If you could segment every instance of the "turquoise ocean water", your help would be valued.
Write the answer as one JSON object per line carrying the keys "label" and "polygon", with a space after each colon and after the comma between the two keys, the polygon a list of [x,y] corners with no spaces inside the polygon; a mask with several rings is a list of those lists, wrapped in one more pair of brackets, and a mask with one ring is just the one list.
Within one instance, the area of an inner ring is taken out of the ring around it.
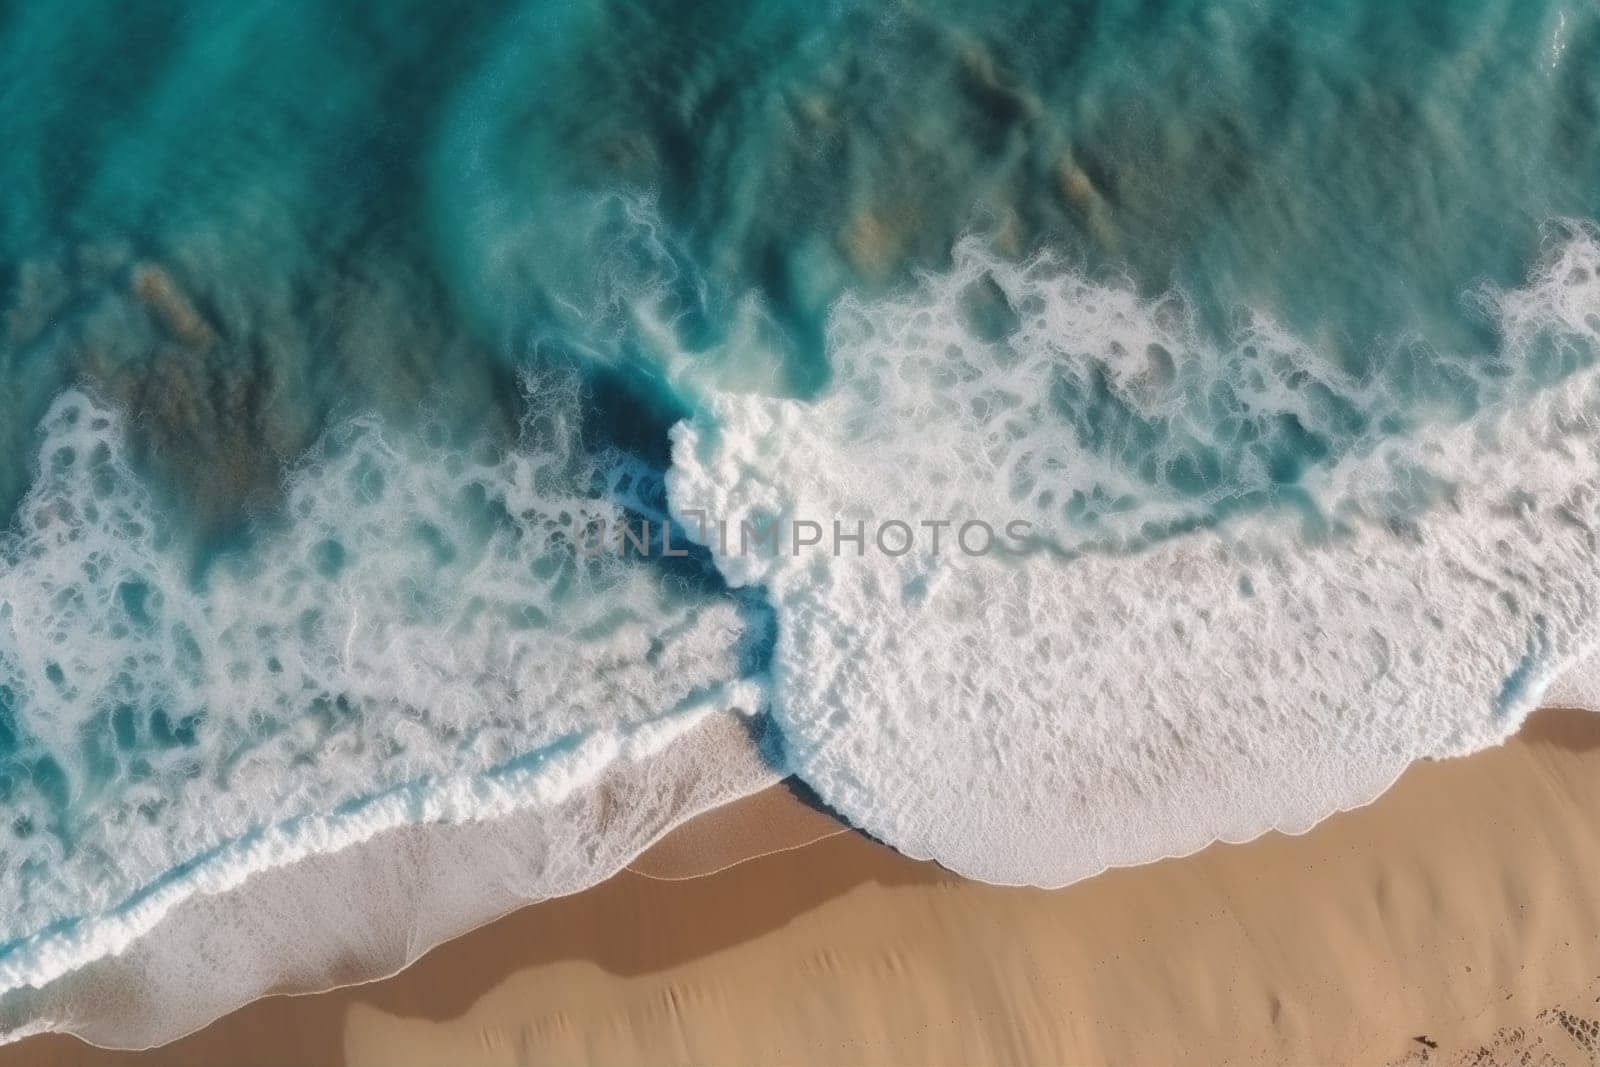
{"label": "turquoise ocean water", "polygon": [[[416,824],[478,825],[541,810],[551,849],[517,873],[526,899],[594,882],[691,811],[796,772],[841,814],[897,847],[987,880],[1050,885],[1276,826],[1295,830],[1378,793],[1410,761],[1494,744],[1548,691],[1585,703],[1600,599],[1596,371],[1600,302],[1600,10],[1557,0],[968,3],[264,2],[107,4],[66,0],[0,6],[0,1019],[11,1032],[72,1024],[73,975],[161,932],[189,899],[235,891],[247,876]],[[1036,536],[1012,553],[735,553],[688,520],[703,511],[730,522],[1027,521]],[[671,519],[683,557],[575,553],[573,524]],[[258,991],[224,983],[188,1016],[163,1004],[141,1037],[175,1032]],[[623,773],[642,818],[571,814]],[[274,948],[245,914],[231,945],[271,970]],[[440,902],[468,926],[489,914],[468,886]]]}

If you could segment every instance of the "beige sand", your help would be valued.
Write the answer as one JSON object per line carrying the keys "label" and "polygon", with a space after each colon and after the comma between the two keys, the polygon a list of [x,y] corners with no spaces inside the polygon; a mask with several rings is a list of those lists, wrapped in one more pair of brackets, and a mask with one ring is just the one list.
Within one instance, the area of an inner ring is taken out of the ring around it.
{"label": "beige sand", "polygon": [[[1546,711],[1505,747],[1464,760],[1415,766],[1378,804],[1333,818],[1302,838],[1275,836],[1096,878],[1056,893],[971,884],[834,827],[775,791],[686,827],[621,876],[582,895],[531,907],[435,951],[396,979],[319,996],[262,1000],[195,1036],[151,1054],[99,1054],[68,1038],[36,1038],[0,1052],[0,1063],[497,1064],[532,1063],[1109,1063],[1176,1064],[1594,1063],[1600,1003],[1600,715]],[[772,846],[787,849],[699,878],[672,880]],[[768,832],[729,842],[759,822]]]}

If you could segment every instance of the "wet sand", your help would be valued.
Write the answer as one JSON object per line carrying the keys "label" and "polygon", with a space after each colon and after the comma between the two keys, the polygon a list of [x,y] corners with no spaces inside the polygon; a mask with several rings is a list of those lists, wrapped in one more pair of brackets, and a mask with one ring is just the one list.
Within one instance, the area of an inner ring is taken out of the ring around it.
{"label": "wet sand", "polygon": [[919,1063],[1583,1064],[1600,1056],[1600,714],[1542,711],[1507,746],[1466,759],[1416,765],[1376,804],[1334,817],[1300,838],[1277,835],[1098,877],[1057,892],[974,884],[846,831],[781,787],[690,822],[611,881],[575,896],[529,907],[435,950],[395,978],[314,996],[265,998],[162,1050],[108,1054],[55,1034],[0,1049],[0,1064],[264,1064],[811,1063]]}

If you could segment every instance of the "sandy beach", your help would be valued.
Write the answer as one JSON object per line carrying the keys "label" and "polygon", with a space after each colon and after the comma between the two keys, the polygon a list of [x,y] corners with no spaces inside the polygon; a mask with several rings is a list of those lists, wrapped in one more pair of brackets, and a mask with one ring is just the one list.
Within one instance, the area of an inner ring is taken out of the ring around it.
{"label": "sandy beach", "polygon": [[1336,816],[1300,838],[1277,835],[1098,877],[1056,892],[974,884],[847,831],[781,786],[687,824],[611,881],[578,895],[529,907],[431,952],[413,967],[389,980],[312,996],[266,998],[171,1046],[145,1053],[107,1053],[54,1034],[0,1050],[0,1064],[271,1064],[814,1063],[926,1063],[1575,1064],[1596,1062],[1600,1040],[1600,715],[1545,710],[1506,746],[1468,758],[1415,766],[1376,804]]}

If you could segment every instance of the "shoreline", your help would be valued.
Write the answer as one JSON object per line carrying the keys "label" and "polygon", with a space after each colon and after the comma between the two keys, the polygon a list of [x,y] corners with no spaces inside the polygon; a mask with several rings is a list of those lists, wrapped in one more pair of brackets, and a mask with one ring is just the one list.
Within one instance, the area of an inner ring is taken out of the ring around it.
{"label": "shoreline", "polygon": [[[974,883],[842,829],[779,786],[690,820],[606,882],[577,894],[529,906],[435,948],[394,977],[320,993],[260,998],[197,1033],[147,1054],[96,1050],[71,1037],[46,1034],[0,1049],[0,1064],[206,1063],[228,1049],[231,1062],[324,1063],[654,1061],[736,1062],[832,1059],[1022,1059],[1163,1062],[1174,1056],[1236,1062],[1437,1063],[1505,1038],[1507,1028],[1557,1041],[1537,1013],[1569,1002],[1600,1016],[1600,828],[1589,825],[1600,801],[1600,714],[1542,710],[1503,746],[1465,758],[1417,763],[1377,802],[1333,816],[1302,836],[1278,833],[1136,868],[1118,868],[1058,891]],[[1356,1045],[1346,1035],[1384,1035]]]}
{"label": "shoreline", "polygon": [[[168,1047],[263,998],[312,996],[387,980],[441,944],[481,929],[532,903],[570,896],[602,883],[684,821],[778,780],[746,738],[746,724],[733,714],[712,717],[647,760],[617,760],[595,788],[580,790],[552,808],[525,808],[496,821],[402,826],[344,847],[259,871],[228,892],[187,896],[168,912],[154,933],[40,988],[17,988],[0,995],[0,1030],[17,1036],[0,1047],[0,1058],[40,1036],[67,1034],[91,1048],[139,1053]],[[685,785],[661,805],[658,775]],[[594,847],[588,839],[602,826],[609,851]],[[194,960],[207,961],[210,974],[196,975]]]}

